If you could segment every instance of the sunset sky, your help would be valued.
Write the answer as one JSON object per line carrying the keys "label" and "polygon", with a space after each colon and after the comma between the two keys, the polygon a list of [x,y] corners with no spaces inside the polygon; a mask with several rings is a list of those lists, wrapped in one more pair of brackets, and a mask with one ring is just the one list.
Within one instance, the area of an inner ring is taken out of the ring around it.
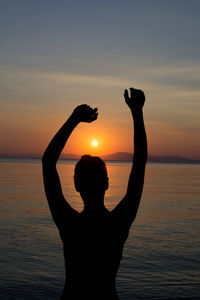
{"label": "sunset sky", "polygon": [[[146,97],[144,115],[149,145],[149,155],[176,155],[200,159],[200,34],[200,1],[188,0],[148,0],[127,0],[122,1],[114,0],[83,0],[60,1],[44,0],[1,0],[0,5],[0,132],[0,154],[42,154],[49,141],[77,105],[84,103],[99,108],[99,119],[91,124],[80,124],[72,135],[63,153],[83,154],[88,153],[99,155],[120,151],[131,152],[133,148],[132,135],[132,122],[130,112],[124,102],[123,90],[132,86],[144,90]],[[92,140],[97,140],[100,144],[93,148],[91,144]]]}

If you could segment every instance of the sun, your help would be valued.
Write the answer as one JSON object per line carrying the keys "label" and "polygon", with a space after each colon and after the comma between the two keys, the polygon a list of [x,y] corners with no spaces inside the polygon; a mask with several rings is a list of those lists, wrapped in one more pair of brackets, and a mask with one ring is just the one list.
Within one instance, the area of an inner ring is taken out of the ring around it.
{"label": "sun", "polygon": [[97,147],[99,143],[97,140],[93,140],[91,143],[91,144],[93,147]]}

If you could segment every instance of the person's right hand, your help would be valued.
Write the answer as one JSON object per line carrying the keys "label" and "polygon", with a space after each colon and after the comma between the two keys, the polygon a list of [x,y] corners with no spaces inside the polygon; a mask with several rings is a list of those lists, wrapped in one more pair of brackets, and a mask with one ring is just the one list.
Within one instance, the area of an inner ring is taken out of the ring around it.
{"label": "person's right hand", "polygon": [[125,101],[126,103],[133,112],[141,111],[144,105],[145,101],[145,96],[143,91],[138,89],[130,88],[130,97],[129,97],[127,88],[126,90],[125,88],[124,95]]}
{"label": "person's right hand", "polygon": [[98,116],[98,108],[94,108],[94,109],[89,106],[85,104],[84,104],[77,106],[74,111],[73,110],[72,116],[76,121],[81,122],[85,122],[90,123],[96,120]]}

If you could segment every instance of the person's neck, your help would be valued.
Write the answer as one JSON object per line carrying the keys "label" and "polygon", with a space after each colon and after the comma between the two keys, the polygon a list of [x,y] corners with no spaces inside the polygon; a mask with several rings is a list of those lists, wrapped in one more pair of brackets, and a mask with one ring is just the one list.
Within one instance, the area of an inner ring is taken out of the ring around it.
{"label": "person's neck", "polygon": [[83,200],[84,204],[84,212],[88,214],[96,215],[100,215],[101,214],[105,211],[104,200],[104,194],[106,193],[93,194],[87,193],[81,193],[81,196]]}

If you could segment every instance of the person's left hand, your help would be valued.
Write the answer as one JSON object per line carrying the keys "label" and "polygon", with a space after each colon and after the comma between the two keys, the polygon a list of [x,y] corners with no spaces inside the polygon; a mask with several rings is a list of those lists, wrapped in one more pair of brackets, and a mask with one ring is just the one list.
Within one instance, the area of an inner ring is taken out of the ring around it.
{"label": "person's left hand", "polygon": [[126,104],[128,105],[132,112],[135,112],[142,111],[143,105],[144,107],[145,100],[145,96],[143,91],[138,89],[132,88],[130,88],[130,97],[129,97],[127,88],[124,92],[124,96]]}
{"label": "person's left hand", "polygon": [[89,106],[85,104],[84,104],[77,106],[74,111],[73,110],[72,116],[76,121],[81,122],[85,122],[90,123],[96,120],[98,116],[98,108],[94,108],[94,109]]}

